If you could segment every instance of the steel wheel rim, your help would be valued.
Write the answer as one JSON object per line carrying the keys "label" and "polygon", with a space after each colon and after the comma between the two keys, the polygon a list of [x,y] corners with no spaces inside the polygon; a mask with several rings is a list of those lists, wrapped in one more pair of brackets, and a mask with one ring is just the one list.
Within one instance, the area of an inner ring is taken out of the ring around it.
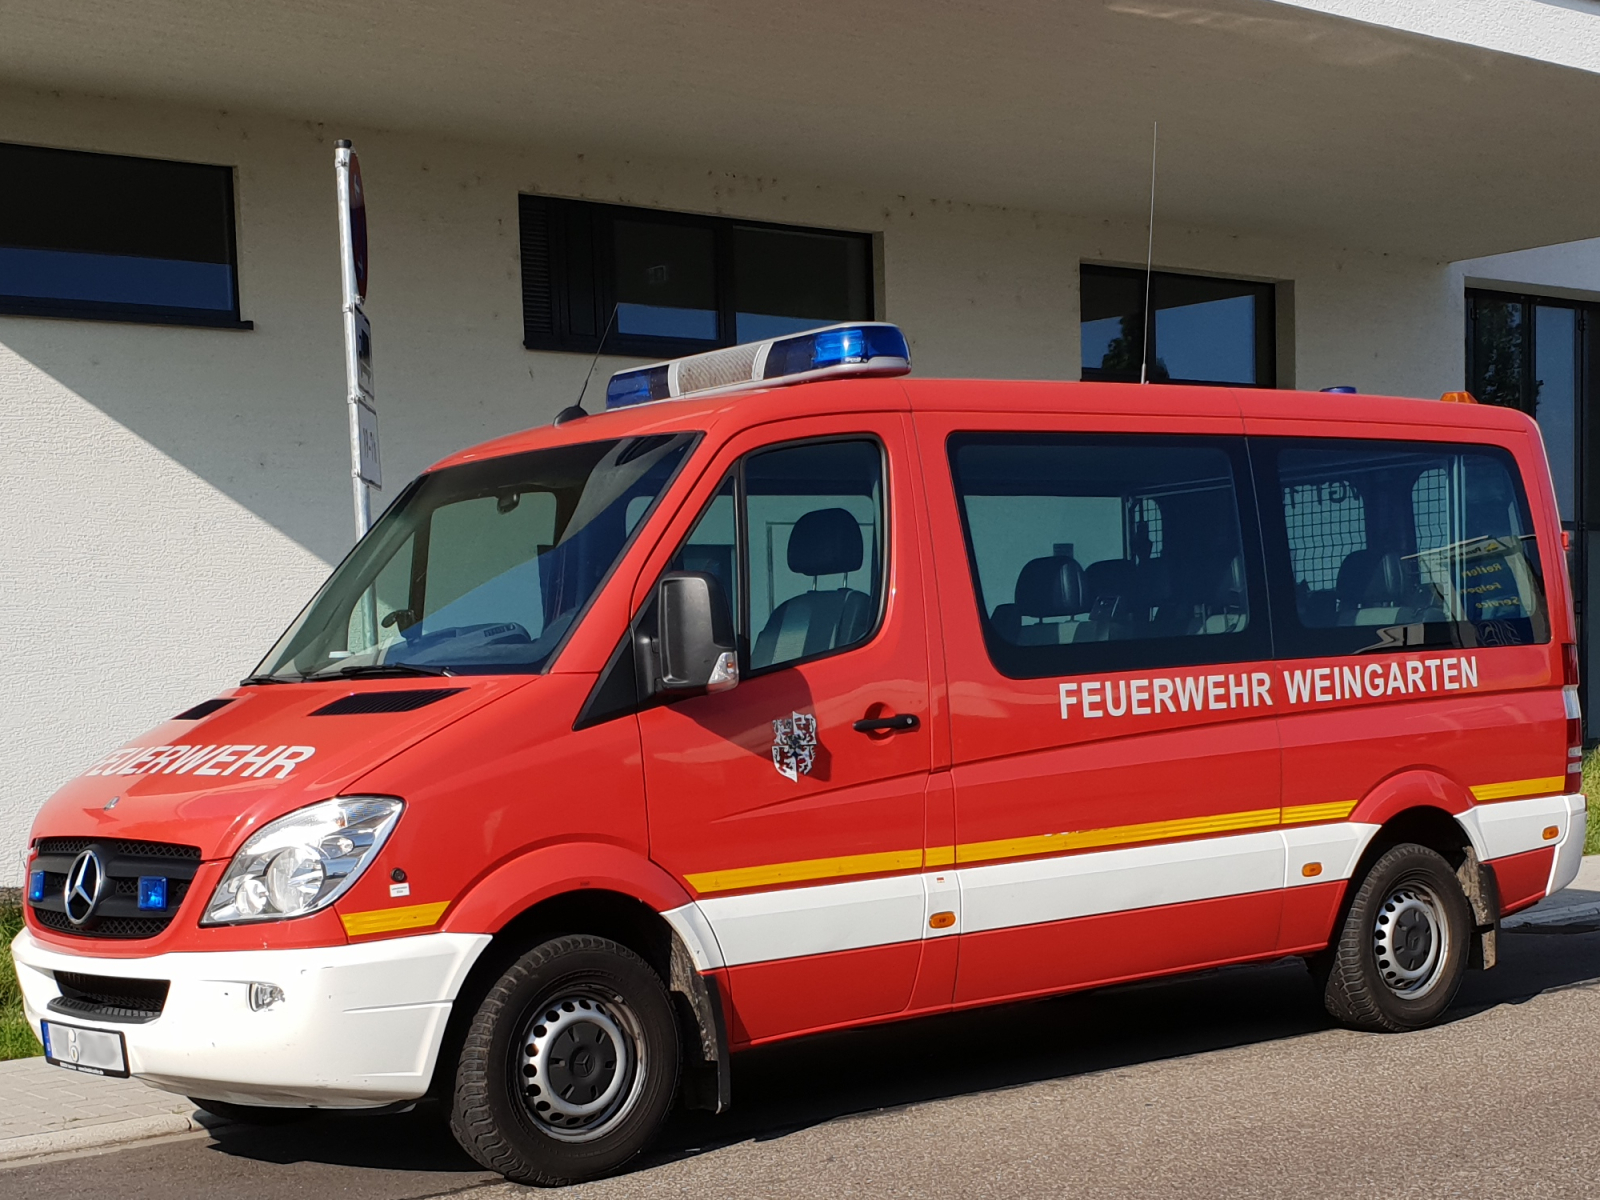
{"label": "steel wheel rim", "polygon": [[529,1011],[522,1024],[522,1034],[514,1044],[515,1087],[527,1115],[540,1131],[560,1141],[583,1142],[600,1138],[615,1128],[633,1109],[643,1088],[647,1064],[640,1022],[620,996],[601,989],[567,987]]}
{"label": "steel wheel rim", "polygon": [[1440,981],[1450,951],[1449,926],[1442,903],[1431,888],[1416,882],[1402,882],[1391,889],[1378,910],[1373,929],[1373,947],[1379,974],[1387,988],[1400,999],[1413,1000],[1426,996]]}

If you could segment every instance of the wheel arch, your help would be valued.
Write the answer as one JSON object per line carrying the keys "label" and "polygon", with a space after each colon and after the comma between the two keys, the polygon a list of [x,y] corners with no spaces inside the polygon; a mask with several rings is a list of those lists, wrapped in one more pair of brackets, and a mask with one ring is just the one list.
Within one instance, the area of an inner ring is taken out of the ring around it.
{"label": "wheel arch", "polygon": [[663,870],[636,852],[604,844],[563,844],[535,850],[503,864],[483,878],[446,918],[446,931],[489,933],[492,939],[480,954],[454,998],[429,1092],[448,1096],[456,1062],[474,1013],[497,979],[526,951],[556,936],[581,933],[607,938],[638,954],[657,974],[668,990],[679,1023],[685,1103],[719,1112],[729,1105],[730,1078],[726,1014],[719,973],[698,971],[695,951],[662,912],[691,904],[687,893]]}

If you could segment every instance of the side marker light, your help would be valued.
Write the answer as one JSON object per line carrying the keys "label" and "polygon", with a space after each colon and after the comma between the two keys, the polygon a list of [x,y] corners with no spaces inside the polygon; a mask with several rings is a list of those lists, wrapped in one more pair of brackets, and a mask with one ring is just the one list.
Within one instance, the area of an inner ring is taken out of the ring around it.
{"label": "side marker light", "polygon": [[1542,835],[1543,839],[1547,841],[1556,839],[1559,835],[1559,826],[1548,826],[1543,831]]}
{"label": "side marker light", "polygon": [[1310,878],[1319,877],[1323,869],[1321,862],[1308,862],[1302,866],[1301,872],[1304,877]]}
{"label": "side marker light", "polygon": [[929,920],[929,928],[944,929],[953,926],[956,919],[953,911],[942,911],[932,914]]}
{"label": "side marker light", "polygon": [[1441,402],[1452,403],[1477,404],[1478,402],[1472,392],[1464,391],[1451,391],[1443,393],[1441,397]]}

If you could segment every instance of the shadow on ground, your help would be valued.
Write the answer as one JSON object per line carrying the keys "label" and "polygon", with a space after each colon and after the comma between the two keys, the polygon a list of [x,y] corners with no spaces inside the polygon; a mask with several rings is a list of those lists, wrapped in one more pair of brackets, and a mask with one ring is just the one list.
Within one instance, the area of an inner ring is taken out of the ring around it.
{"label": "shadow on ground", "polygon": [[[1308,972],[1297,959],[817,1036],[750,1051],[735,1058],[734,1109],[723,1116],[684,1112],[674,1116],[656,1148],[633,1167],[643,1169],[741,1141],[773,1139],[842,1116],[1108,1070],[1320,1032],[1329,1028]],[[484,1176],[453,1141],[438,1109],[391,1116],[324,1115],[282,1128],[226,1127],[215,1130],[215,1151],[271,1163],[319,1162],[392,1171]],[[1450,1017],[1456,1021],[1498,1005],[1523,1002],[1541,993],[1600,979],[1600,922],[1561,929],[1524,928],[1501,935],[1501,964],[1494,972],[1471,972]]]}

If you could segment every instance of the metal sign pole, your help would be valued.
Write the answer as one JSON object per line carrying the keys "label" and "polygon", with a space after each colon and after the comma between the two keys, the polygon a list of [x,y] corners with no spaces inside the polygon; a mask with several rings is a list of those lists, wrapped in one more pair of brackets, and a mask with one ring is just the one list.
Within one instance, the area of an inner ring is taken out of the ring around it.
{"label": "metal sign pole", "polygon": [[381,488],[375,394],[373,389],[371,328],[363,310],[367,284],[367,234],[364,195],[359,164],[348,140],[336,142],[335,158],[340,230],[342,307],[345,344],[347,397],[354,511],[358,539],[366,534],[371,522],[369,486]]}

